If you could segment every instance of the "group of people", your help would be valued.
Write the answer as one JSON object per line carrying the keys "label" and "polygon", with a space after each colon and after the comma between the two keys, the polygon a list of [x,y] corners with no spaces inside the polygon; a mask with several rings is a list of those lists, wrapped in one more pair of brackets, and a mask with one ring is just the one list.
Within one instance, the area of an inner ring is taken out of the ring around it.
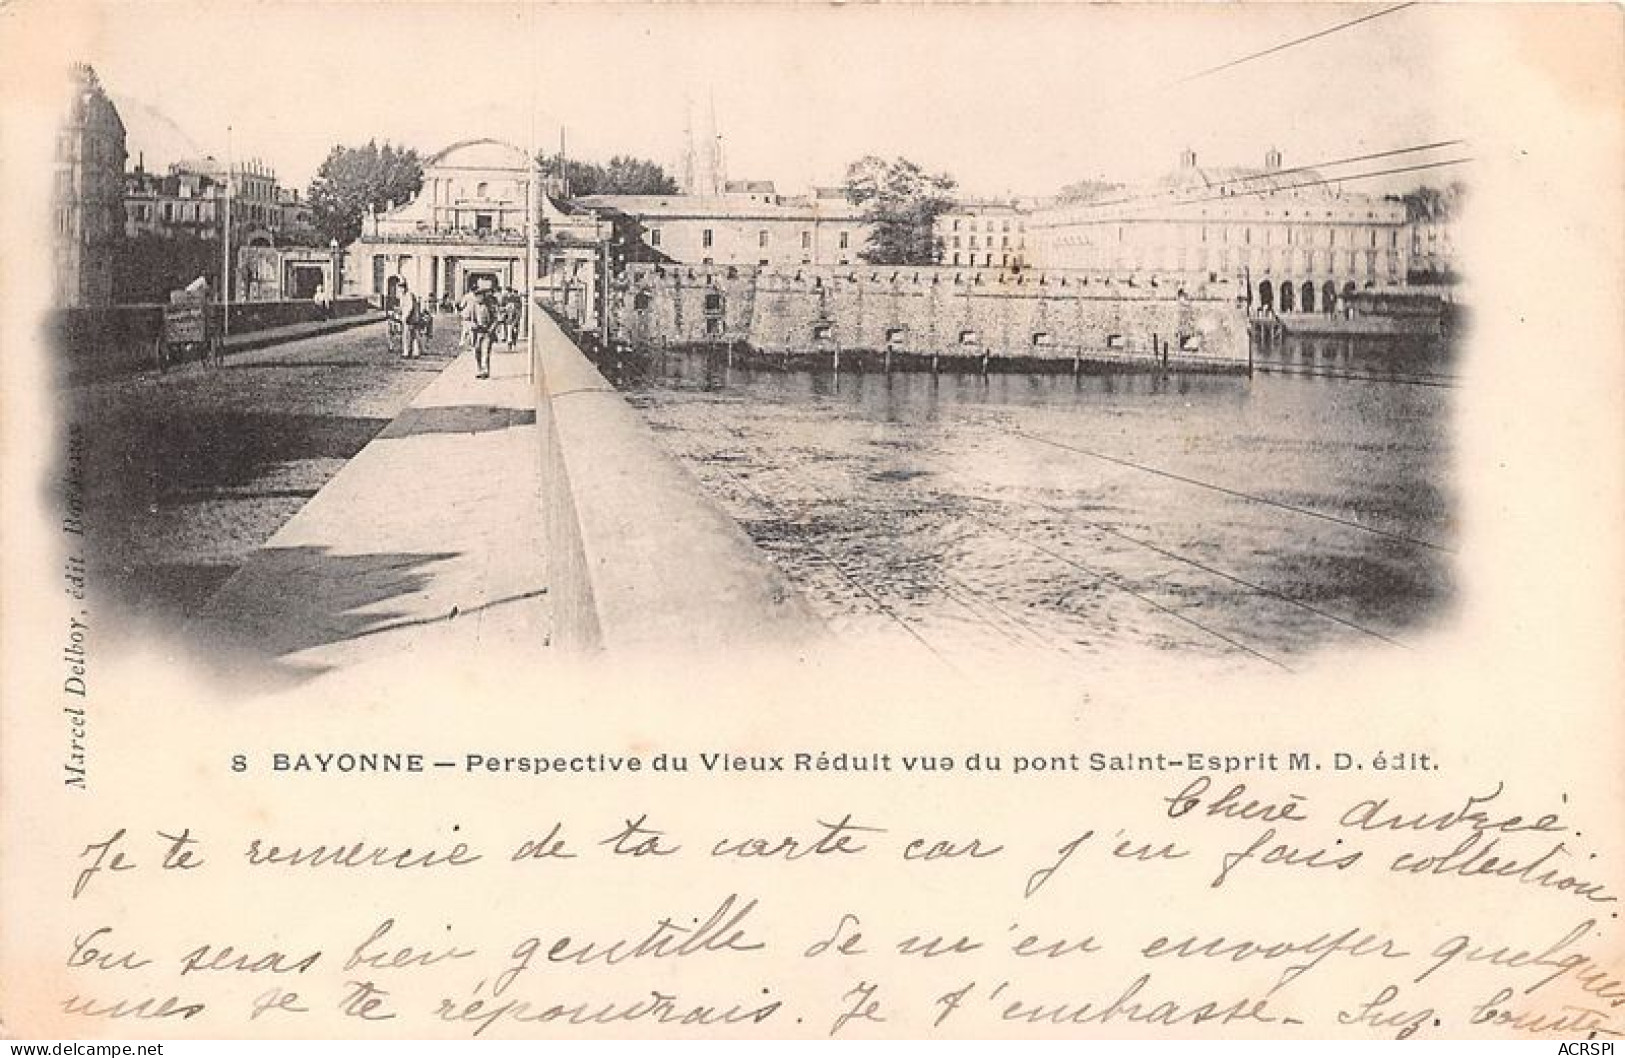
{"label": "group of people", "polygon": [[[454,306],[462,323],[460,347],[472,347],[475,353],[476,378],[490,378],[490,352],[497,341],[506,340],[509,350],[516,348],[523,322],[523,298],[515,288],[498,289],[494,283],[482,281],[472,286]],[[393,320],[398,325],[401,336],[401,357],[408,360],[421,357],[425,340],[431,336],[436,305],[419,297],[404,278],[398,282]],[[446,300],[438,307],[447,308]]]}

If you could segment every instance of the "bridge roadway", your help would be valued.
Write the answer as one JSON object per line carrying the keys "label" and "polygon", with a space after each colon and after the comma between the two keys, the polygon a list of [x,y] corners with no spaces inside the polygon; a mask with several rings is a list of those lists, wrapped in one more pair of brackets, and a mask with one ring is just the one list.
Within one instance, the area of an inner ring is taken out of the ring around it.
{"label": "bridge roadway", "polygon": [[[458,353],[397,417],[360,451],[218,589],[191,623],[190,636],[232,680],[284,684],[355,664],[449,651],[513,661],[550,643],[551,622],[540,502],[540,450],[527,349],[496,352],[490,380],[476,379],[471,352]],[[442,319],[442,328],[454,338],[455,321]]]}

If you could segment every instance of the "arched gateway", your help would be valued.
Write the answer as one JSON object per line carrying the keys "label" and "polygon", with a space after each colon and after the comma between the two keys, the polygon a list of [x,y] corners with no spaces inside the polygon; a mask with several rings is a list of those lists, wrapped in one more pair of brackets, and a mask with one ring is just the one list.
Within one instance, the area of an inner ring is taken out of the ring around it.
{"label": "arched gateway", "polygon": [[[500,140],[479,137],[450,145],[424,161],[422,188],[412,200],[364,219],[362,234],[346,251],[352,263],[345,269],[348,292],[381,297],[402,277],[419,293],[433,300],[460,294],[482,280],[523,290],[546,290],[553,286],[572,292],[579,304],[567,308],[591,326],[596,306],[583,292],[597,290],[600,232],[608,229],[592,211],[574,209],[556,197],[547,180],[532,196],[531,167],[523,149]],[[525,275],[533,220],[538,251],[535,276]]]}

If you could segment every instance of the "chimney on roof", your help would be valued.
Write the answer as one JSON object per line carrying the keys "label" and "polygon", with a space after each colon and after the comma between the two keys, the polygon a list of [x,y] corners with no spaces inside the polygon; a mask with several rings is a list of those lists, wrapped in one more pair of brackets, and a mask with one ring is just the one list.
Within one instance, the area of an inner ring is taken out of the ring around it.
{"label": "chimney on roof", "polygon": [[1193,149],[1187,148],[1180,154],[1180,169],[1193,169],[1196,167],[1197,157]]}
{"label": "chimney on roof", "polygon": [[1280,151],[1273,147],[1266,152],[1265,163],[1265,170],[1273,172],[1281,169],[1282,160]]}

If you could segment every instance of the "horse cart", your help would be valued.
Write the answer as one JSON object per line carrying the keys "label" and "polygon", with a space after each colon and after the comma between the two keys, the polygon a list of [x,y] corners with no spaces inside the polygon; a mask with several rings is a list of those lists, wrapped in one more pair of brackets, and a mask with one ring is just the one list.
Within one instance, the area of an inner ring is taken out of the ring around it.
{"label": "horse cart", "polygon": [[154,355],[157,370],[164,371],[170,365],[183,363],[189,360],[201,360],[214,367],[219,367],[223,356],[222,337],[209,309],[209,301],[205,298],[181,295],[186,292],[178,292],[163,308],[162,324],[155,342]]}

